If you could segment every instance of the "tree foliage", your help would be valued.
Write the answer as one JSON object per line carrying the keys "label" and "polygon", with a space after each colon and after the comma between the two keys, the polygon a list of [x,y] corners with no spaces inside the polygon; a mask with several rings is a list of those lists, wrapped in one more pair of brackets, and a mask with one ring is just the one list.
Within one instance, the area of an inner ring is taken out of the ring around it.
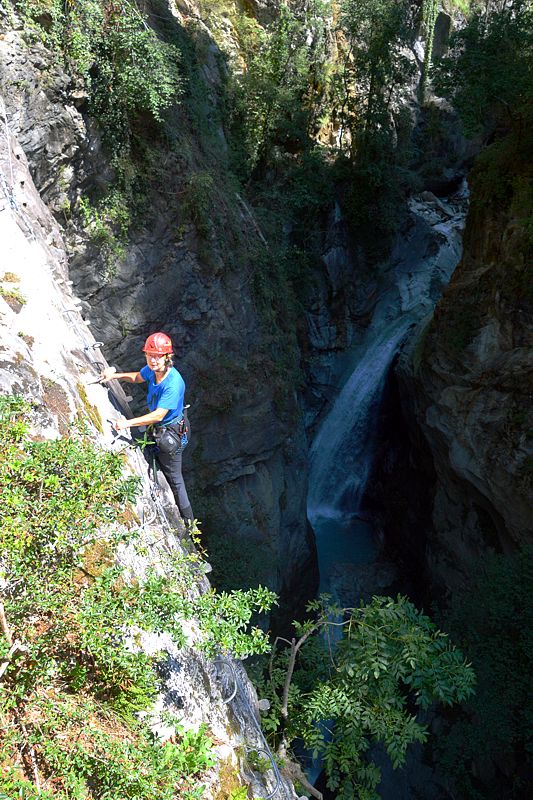
{"label": "tree foliage", "polygon": [[239,172],[246,178],[269,161],[276,145],[283,150],[298,151],[305,149],[314,130],[326,81],[325,74],[328,52],[326,8],[328,3],[323,0],[313,1],[291,9],[288,4],[282,3],[278,17],[273,24],[264,28],[245,14],[241,15],[236,22],[242,55],[246,63],[245,71],[234,81],[232,124],[239,148],[244,151],[244,160],[236,165]]}
{"label": "tree foliage", "polygon": [[[295,626],[299,641],[270,666],[268,684],[272,698],[272,709],[268,724],[271,730],[282,730],[284,743],[301,736],[308,747],[322,756],[329,786],[340,800],[357,797],[367,800],[375,800],[381,773],[368,754],[372,744],[382,743],[395,768],[403,765],[409,743],[426,741],[428,729],[417,717],[416,709],[426,709],[434,702],[451,705],[472,696],[475,679],[471,666],[428,617],[418,610],[404,597],[396,598],[375,597],[370,604],[342,610],[331,605],[326,597],[310,604],[309,609],[317,614],[317,619]],[[329,651],[315,633],[331,628],[344,631],[342,636]],[[290,669],[302,641],[303,670],[296,671],[292,682]],[[346,616],[344,622],[334,623],[341,612]],[[306,653],[311,646],[310,659]]]}
{"label": "tree foliage", "polygon": [[352,141],[352,156],[364,163],[372,158],[371,144],[380,135],[390,131],[393,121],[393,103],[398,100],[399,94],[415,73],[414,58],[408,56],[408,46],[414,43],[415,29],[412,3],[407,0],[344,0],[341,7],[341,24],[348,48],[344,58],[343,80],[345,84],[344,111],[345,119],[342,123],[350,129]]}
{"label": "tree foliage", "polygon": [[474,134],[487,126],[502,125],[506,128],[525,126],[531,117],[531,105],[533,98],[533,8],[529,0],[506,0],[501,3],[487,3],[485,7],[474,11],[464,27],[452,35],[450,52],[440,62],[436,69],[436,86],[438,90],[448,96],[461,113],[468,131]]}
{"label": "tree foliage", "polygon": [[423,100],[432,63],[432,53],[434,40],[435,26],[440,9],[440,0],[423,0],[422,5],[422,20],[425,32],[425,44],[424,61],[422,71],[420,93]]}
{"label": "tree foliage", "polygon": [[340,11],[338,64],[332,84],[334,95],[334,111],[339,127],[338,139],[341,155],[346,157],[345,161],[339,160],[344,179],[344,209],[357,241],[361,243],[370,262],[374,262],[383,257],[401,219],[408,182],[409,132],[412,122],[405,110],[403,101],[414,84],[416,64],[412,49],[416,34],[416,18],[413,5],[406,0],[343,0]]}
{"label": "tree foliage", "polygon": [[146,632],[168,632],[179,647],[185,645],[184,621],[196,620],[197,647],[209,657],[222,650],[242,657],[269,650],[266,633],[250,623],[253,615],[271,607],[275,596],[265,588],[218,594],[209,591],[193,599],[198,576],[203,574],[199,553],[177,550],[158,562],[159,570],[164,563],[165,577],[151,570],[141,580],[129,580],[124,568],[114,565],[117,547],[128,543],[142,556],[139,531],[125,523],[134,516],[124,505],[135,498],[138,480],[124,475],[121,456],[96,448],[81,424],[66,436],[52,441],[33,441],[28,429],[32,407],[19,397],[0,396],[0,713],[0,729],[7,732],[0,742],[0,791],[9,797],[105,800],[111,796],[141,800],[170,800],[175,797],[198,798],[203,794],[199,774],[213,764],[211,741],[204,729],[186,733],[178,726],[175,743],[161,744],[133,715],[151,705],[157,692],[156,658],[143,652],[138,639]]}
{"label": "tree foliage", "polygon": [[148,114],[156,124],[161,122],[163,111],[178,99],[180,91],[180,52],[176,46],[159,38],[133,0],[85,0],[81,2],[65,2],[61,0],[13,0],[13,4],[25,20],[25,34],[29,40],[40,39],[57,53],[67,71],[87,89],[89,109],[99,123],[104,140],[115,157],[129,153],[132,131],[137,117],[142,114]]}

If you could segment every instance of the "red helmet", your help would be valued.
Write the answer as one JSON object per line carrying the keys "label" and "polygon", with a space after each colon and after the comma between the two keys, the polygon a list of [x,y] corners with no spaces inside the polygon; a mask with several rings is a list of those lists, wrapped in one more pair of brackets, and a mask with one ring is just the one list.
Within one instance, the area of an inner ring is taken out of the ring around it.
{"label": "red helmet", "polygon": [[173,349],[172,342],[169,336],[162,332],[156,332],[148,337],[142,349],[143,352],[148,353],[153,353],[160,355],[173,354]]}

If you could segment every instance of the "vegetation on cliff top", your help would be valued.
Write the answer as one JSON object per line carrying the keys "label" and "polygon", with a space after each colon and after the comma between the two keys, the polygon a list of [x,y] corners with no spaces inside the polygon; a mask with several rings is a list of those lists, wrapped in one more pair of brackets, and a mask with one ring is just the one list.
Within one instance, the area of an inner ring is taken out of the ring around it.
{"label": "vegetation on cliff top", "polygon": [[[150,171],[148,160],[151,141],[164,138],[164,113],[179,101],[182,91],[181,53],[174,40],[168,41],[158,35],[136,3],[111,0],[85,0],[81,2],[65,2],[61,0],[11,0],[11,5],[23,22],[23,36],[29,45],[43,43],[58,65],[68,74],[78,95],[86,98],[87,111],[97,124],[114,177],[108,191],[100,187],[75,208],[99,250],[104,279],[111,277],[118,263],[124,256],[129,228],[133,218],[142,209],[146,181]],[[68,202],[62,211],[69,218],[72,210]]]}
{"label": "vegetation on cliff top", "polygon": [[60,63],[87,92],[89,110],[99,123],[104,140],[118,165],[120,158],[129,154],[141,123],[148,124],[150,116],[155,123],[162,123],[164,110],[177,101],[181,86],[180,51],[173,43],[162,40],[146,22],[146,18],[134,2],[116,2],[112,0],[85,0],[81,2],[65,2],[61,0],[12,0],[12,4],[24,21],[24,35],[29,42],[42,41],[60,59]]}
{"label": "vegetation on cliff top", "polygon": [[[439,316],[444,318],[441,330],[450,353],[459,360],[489,314],[510,320],[518,329],[531,309],[533,300],[530,264],[533,257],[533,115],[533,8],[527,0],[515,0],[501,4],[490,3],[483,9],[474,8],[465,25],[452,36],[450,51],[435,68],[436,88],[447,95],[458,108],[468,131],[485,143],[470,175],[472,198],[469,219],[465,236],[465,248],[468,258],[438,309]],[[468,267],[484,271],[468,281]]]}
{"label": "vegetation on cliff top", "polygon": [[502,3],[489,2],[482,8],[474,4],[465,25],[452,34],[449,52],[440,60],[436,70],[436,88],[451,99],[461,114],[468,132],[475,133],[488,130],[497,136],[510,129],[520,129],[525,133],[527,129],[527,120],[531,113],[531,102],[533,98],[533,10],[530,0],[508,0]]}

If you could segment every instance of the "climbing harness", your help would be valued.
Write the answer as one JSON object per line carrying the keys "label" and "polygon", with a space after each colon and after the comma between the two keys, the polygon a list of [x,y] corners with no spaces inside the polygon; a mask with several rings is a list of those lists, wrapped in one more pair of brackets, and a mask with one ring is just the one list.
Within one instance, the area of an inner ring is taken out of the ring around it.
{"label": "climbing harness", "polygon": [[187,411],[190,405],[186,405],[180,418],[167,423],[162,423],[151,426],[151,432],[159,449],[164,453],[169,455],[173,455],[183,451],[189,442],[189,428]]}

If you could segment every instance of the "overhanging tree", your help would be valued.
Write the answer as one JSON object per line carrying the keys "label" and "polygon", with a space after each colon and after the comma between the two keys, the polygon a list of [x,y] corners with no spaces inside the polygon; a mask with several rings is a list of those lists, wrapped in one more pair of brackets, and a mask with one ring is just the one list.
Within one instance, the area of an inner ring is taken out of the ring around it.
{"label": "overhanging tree", "polygon": [[531,0],[505,0],[497,4],[487,3],[483,9],[474,10],[464,27],[452,36],[450,51],[436,67],[436,89],[452,101],[462,116],[467,132],[476,133],[487,127],[502,126],[520,134],[529,127],[533,94],[533,8]]}
{"label": "overhanging tree", "polygon": [[[340,609],[331,604],[327,595],[307,606],[316,618],[302,624],[294,623],[296,636],[292,641],[282,640],[289,646],[272,657],[267,677],[260,690],[270,692],[272,709],[264,726],[274,734],[279,755],[285,756],[293,740],[300,736],[306,746],[322,757],[329,788],[336,791],[338,800],[375,800],[380,777],[379,767],[373,763],[369,751],[374,744],[382,744],[396,769],[404,763],[408,746],[412,743],[427,741],[427,728],[417,717],[417,709],[427,709],[433,702],[448,705],[463,701],[473,694],[475,679],[474,672],[461,653],[430,619],[405,598],[374,597],[371,603],[350,609]],[[342,631],[340,640],[328,648],[323,632]],[[297,659],[301,659],[300,670],[295,669]]]}

